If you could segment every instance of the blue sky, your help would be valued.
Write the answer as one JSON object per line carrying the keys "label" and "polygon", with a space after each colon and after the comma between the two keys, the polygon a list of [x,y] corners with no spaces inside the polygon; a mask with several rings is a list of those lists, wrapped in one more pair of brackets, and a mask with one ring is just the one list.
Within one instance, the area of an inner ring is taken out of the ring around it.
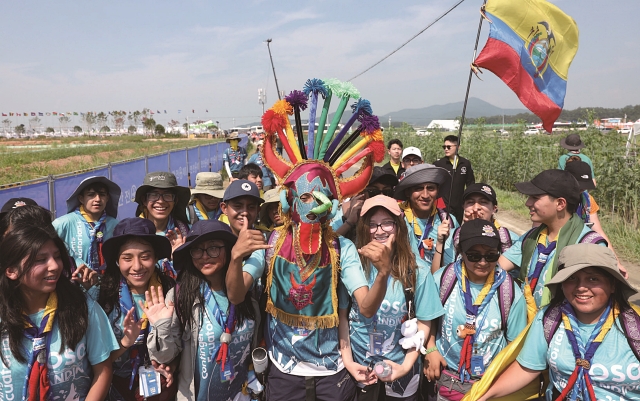
{"label": "blue sky", "polygon": [[[348,79],[361,72],[428,24],[457,1],[453,0],[340,2],[336,1],[246,1],[230,2],[195,0],[171,1],[160,0],[56,1],[7,1],[0,16],[0,89],[0,110],[4,112],[141,110],[145,107],[169,112],[156,120],[162,123],[171,118],[180,120],[211,119],[220,121],[223,128],[259,120],[262,110],[257,100],[258,88],[267,89],[267,108],[277,99],[265,38],[272,38],[272,53],[281,90],[300,89],[308,77]],[[460,101],[464,95],[479,16],[480,0],[468,0],[392,57],[352,82],[369,101],[377,114]],[[570,70],[565,107],[595,106],[616,107],[640,103],[637,92],[640,87],[640,56],[637,30],[638,0],[556,0],[556,4],[576,20],[580,31],[580,47]],[[514,94],[488,71],[478,80],[474,78],[470,94],[503,108],[522,108]],[[489,28],[485,22],[480,47],[484,44]]]}

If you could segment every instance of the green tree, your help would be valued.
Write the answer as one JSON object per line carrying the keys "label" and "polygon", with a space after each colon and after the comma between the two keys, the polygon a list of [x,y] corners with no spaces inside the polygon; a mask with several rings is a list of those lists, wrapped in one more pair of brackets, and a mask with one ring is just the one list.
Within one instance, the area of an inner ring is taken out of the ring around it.
{"label": "green tree", "polygon": [[164,135],[166,131],[164,126],[160,124],[157,124],[155,127],[155,134],[158,135]]}
{"label": "green tree", "polygon": [[92,112],[88,112],[83,114],[81,120],[85,123],[87,130],[88,133],[90,134],[93,128],[97,121],[96,116],[97,115]]}
{"label": "green tree", "polygon": [[96,114],[96,124],[100,127],[100,132],[103,132],[104,127],[106,124],[108,119],[108,115],[107,114],[103,112],[98,112],[100,113]]}
{"label": "green tree", "polygon": [[12,121],[8,119],[4,119],[2,122],[2,123],[4,127],[4,129],[5,135],[9,129],[10,129]]}
{"label": "green tree", "polygon": [[80,126],[76,125],[76,127],[75,125],[73,129],[75,131],[73,132],[80,133],[82,132],[82,128]]}
{"label": "green tree", "polygon": [[107,133],[111,131],[110,127],[109,127],[106,125],[104,126],[100,129],[100,133]]}
{"label": "green tree", "polygon": [[70,121],[71,120],[70,117],[66,116],[62,116],[57,119],[59,120],[61,129],[63,129],[67,130],[68,128],[68,124]]}
{"label": "green tree", "polygon": [[132,125],[130,125],[127,130],[129,134],[134,134],[138,131],[137,130],[136,126]]}
{"label": "green tree", "polygon": [[47,127],[45,131],[45,132],[50,133],[51,133],[55,132],[54,128],[50,127]]}
{"label": "green tree", "polygon": [[586,121],[589,126],[593,125],[594,121],[599,118],[598,117],[596,111],[593,109],[585,109],[584,116],[584,117]]}
{"label": "green tree", "polygon": [[143,126],[145,130],[145,134],[153,133],[154,127],[155,129],[156,124],[155,120],[152,118],[147,118],[143,120]]}
{"label": "green tree", "polygon": [[25,133],[26,131],[24,124],[19,124],[21,125],[16,126],[15,129],[14,129],[17,134],[21,135]]}

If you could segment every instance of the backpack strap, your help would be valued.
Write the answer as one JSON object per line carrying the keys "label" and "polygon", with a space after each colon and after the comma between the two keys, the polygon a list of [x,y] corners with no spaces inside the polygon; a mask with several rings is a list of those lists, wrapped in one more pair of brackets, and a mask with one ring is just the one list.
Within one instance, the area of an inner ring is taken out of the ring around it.
{"label": "backpack strap", "polygon": [[456,260],[459,253],[460,252],[458,252],[460,248],[459,249],[460,231],[461,227],[457,227],[459,228],[456,228],[453,234],[453,243],[455,254],[455,258]]}
{"label": "backpack strap", "polygon": [[437,211],[439,215],[441,222],[448,221],[449,223],[449,227],[452,228],[454,227],[453,220],[451,217],[451,214],[446,212],[446,210],[444,209],[437,208]]}
{"label": "backpack strap", "polygon": [[514,298],[515,291],[514,288],[514,281],[510,274],[507,273],[505,280],[501,284],[498,289],[499,295],[499,305],[501,314],[502,326],[502,330],[506,332],[507,324],[510,311]]}
{"label": "backpack strap", "polygon": [[543,329],[545,340],[549,345],[553,336],[557,330],[561,321],[562,315],[560,304],[553,307],[548,308],[545,312],[543,316]]}
{"label": "backpack strap", "polygon": [[507,228],[501,226],[498,230],[499,237],[501,242],[501,250],[503,254],[505,252],[513,245],[509,231]]}
{"label": "backpack strap", "polygon": [[639,312],[633,304],[632,307],[620,314],[620,319],[622,323],[625,335],[626,335],[629,345],[638,361],[640,361],[640,317]]}
{"label": "backpack strap", "polygon": [[198,218],[195,212],[195,208],[194,204],[190,204],[188,205],[189,217],[189,222],[192,226],[197,220],[198,222]]}
{"label": "backpack strap", "polygon": [[440,290],[439,294],[442,305],[444,305],[446,301],[452,292],[455,286],[457,279],[453,265],[455,265],[451,262],[444,270],[440,280]]}
{"label": "backpack strap", "polygon": [[594,231],[590,231],[586,234],[581,238],[580,237],[579,243],[583,243],[596,244],[603,243],[608,246],[608,242],[598,233]]}

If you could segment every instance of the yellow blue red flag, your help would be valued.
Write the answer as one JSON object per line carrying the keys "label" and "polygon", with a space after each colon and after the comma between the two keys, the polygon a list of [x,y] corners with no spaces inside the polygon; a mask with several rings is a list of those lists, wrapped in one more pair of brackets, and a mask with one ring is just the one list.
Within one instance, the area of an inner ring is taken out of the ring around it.
{"label": "yellow blue red flag", "polygon": [[516,94],[524,105],[542,120],[544,128],[550,132],[564,105],[569,67],[578,49],[578,27],[574,20],[556,6],[544,0],[488,0],[485,8],[486,16],[490,23],[490,34],[485,46],[474,62],[477,67],[488,69],[504,81]]}

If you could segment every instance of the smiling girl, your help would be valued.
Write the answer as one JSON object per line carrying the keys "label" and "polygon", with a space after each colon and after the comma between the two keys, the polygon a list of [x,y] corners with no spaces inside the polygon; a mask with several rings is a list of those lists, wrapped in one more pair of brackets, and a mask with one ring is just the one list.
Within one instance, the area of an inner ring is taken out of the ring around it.
{"label": "smiling girl", "polygon": [[2,395],[4,399],[44,400],[56,397],[64,399],[72,394],[80,400],[104,400],[113,374],[109,355],[118,346],[105,314],[93,300],[86,298],[81,289],[70,281],[71,271],[70,260],[64,242],[59,238],[51,225],[20,225],[13,226],[0,243],[0,330],[2,342],[0,374],[3,378]]}

